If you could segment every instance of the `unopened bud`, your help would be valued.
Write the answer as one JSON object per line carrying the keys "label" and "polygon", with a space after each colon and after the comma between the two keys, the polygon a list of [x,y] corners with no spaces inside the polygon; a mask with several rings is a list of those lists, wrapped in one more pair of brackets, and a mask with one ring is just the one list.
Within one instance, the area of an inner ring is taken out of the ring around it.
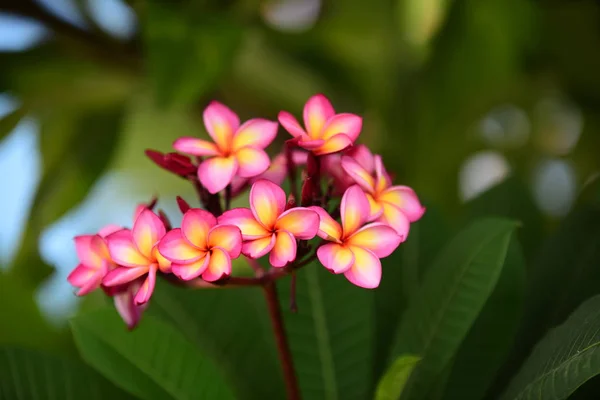
{"label": "unopened bud", "polygon": [[315,196],[315,190],[313,181],[309,175],[304,181],[301,192],[301,206],[305,207],[313,204],[314,194]]}
{"label": "unopened bud", "polygon": [[176,153],[169,153],[165,154],[157,151],[148,149],[145,153],[155,164],[164,169],[183,177],[196,173],[197,167],[194,165],[189,157]]}
{"label": "unopened bud", "polygon": [[172,226],[167,216],[166,215],[163,210],[158,210],[158,215],[161,220],[165,226],[166,230],[168,231],[172,229]]}
{"label": "unopened bud", "polygon": [[179,196],[177,196],[176,199],[178,206],[182,214],[185,214],[191,207],[184,199]]}
{"label": "unopened bud", "polygon": [[296,207],[296,200],[293,194],[289,194],[288,199],[286,205],[285,210],[288,210],[292,208]]}

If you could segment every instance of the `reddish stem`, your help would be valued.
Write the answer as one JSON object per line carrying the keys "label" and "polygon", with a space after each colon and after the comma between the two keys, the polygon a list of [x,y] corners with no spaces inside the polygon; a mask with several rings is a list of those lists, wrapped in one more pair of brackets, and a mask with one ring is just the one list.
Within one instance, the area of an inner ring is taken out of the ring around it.
{"label": "reddish stem", "polygon": [[275,337],[279,356],[285,380],[287,397],[288,400],[300,400],[300,393],[297,379],[294,368],[293,361],[286,334],[283,322],[278,296],[274,282],[269,282],[263,286],[264,292]]}

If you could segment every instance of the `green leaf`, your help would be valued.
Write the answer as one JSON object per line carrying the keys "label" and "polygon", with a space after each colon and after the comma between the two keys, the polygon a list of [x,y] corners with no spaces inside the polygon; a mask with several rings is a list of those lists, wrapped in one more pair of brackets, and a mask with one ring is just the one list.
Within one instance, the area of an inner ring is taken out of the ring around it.
{"label": "green leaf", "polygon": [[55,357],[30,350],[8,347],[1,347],[0,352],[0,398],[8,400],[40,400],[55,399],[66,400],[95,399],[99,400],[108,399],[115,400],[132,398],[119,390],[90,368],[82,364],[72,361]]}
{"label": "green leaf", "polygon": [[162,2],[148,2],[143,30],[150,78],[160,105],[187,105],[198,100],[200,96],[217,85],[222,75],[228,71],[242,37],[240,27],[224,17],[220,17],[207,13],[187,12],[183,6],[178,10]]}
{"label": "green leaf", "polygon": [[9,273],[17,276],[25,283],[35,288],[52,272],[52,268],[44,264],[39,255],[38,248],[38,238],[42,231],[83,200],[92,186],[103,173],[109,164],[118,141],[123,114],[123,109],[121,103],[107,109],[83,112],[79,115],[63,114],[42,116],[41,149],[44,166],[44,174],[35,197],[23,238],[23,244],[14,261]]}
{"label": "green leaf", "polygon": [[514,378],[501,399],[510,400],[540,399],[551,399],[560,400],[565,399],[588,380],[600,373],[600,296],[595,296],[582,304],[563,324],[552,330],[538,343],[521,369]]}
{"label": "green leaf", "polygon": [[464,400],[481,400],[508,355],[515,338],[521,319],[525,285],[525,264],[520,246],[517,240],[513,237],[509,246],[502,272],[494,290],[474,324],[465,338],[455,358],[454,363],[443,398],[447,400],[459,399]]}
{"label": "green leaf", "polygon": [[400,246],[392,255],[382,260],[383,278],[379,287],[374,291],[375,303],[375,355],[373,364],[376,378],[382,375],[389,357],[390,348],[393,344],[393,337],[397,330],[401,315],[405,310],[409,297],[414,293],[418,293],[422,278],[428,266],[447,240],[448,227],[446,222],[438,209],[432,205],[427,205],[427,211],[419,221],[411,225],[411,230],[407,241]]}
{"label": "green leaf", "polygon": [[10,134],[22,119],[25,114],[24,108],[17,108],[17,109],[0,118],[0,142],[9,134]]}
{"label": "green leaf", "polygon": [[3,325],[0,331],[0,345],[16,345],[48,350],[50,349],[62,351],[74,349],[65,347],[68,337],[60,333],[47,322],[40,313],[31,290],[9,275],[0,272],[0,321],[11,321]]}
{"label": "green leaf", "polygon": [[94,367],[101,373],[120,387],[143,399],[233,399],[231,392],[217,370],[207,358],[178,332],[167,324],[151,316],[145,316],[140,325],[132,331],[128,331],[116,312],[111,309],[80,316],[71,320],[71,327],[78,347],[85,361]]}
{"label": "green leaf", "polygon": [[273,336],[268,319],[268,314],[260,288],[238,288],[230,290],[211,289],[201,290],[189,290],[178,288],[159,282],[153,296],[152,305],[148,312],[170,322],[193,343],[221,367],[234,388],[237,399],[272,399],[283,398],[285,394],[281,369],[277,357]]}
{"label": "green leaf", "polygon": [[519,334],[519,346],[515,351],[515,358],[521,360],[548,329],[562,322],[584,300],[600,292],[597,282],[600,278],[600,245],[600,209],[589,205],[582,205],[572,212],[562,223],[559,229],[543,246],[529,274],[524,321]]}
{"label": "green leaf", "polygon": [[290,296],[290,278],[283,279],[278,282],[278,289],[287,334],[303,398],[314,400],[361,399],[367,398],[372,392],[372,376],[371,366],[373,351],[373,292],[352,285],[342,276],[330,274],[320,263],[313,263],[297,271],[297,313],[290,312],[288,300]]}
{"label": "green leaf", "polygon": [[420,357],[410,355],[406,355],[398,358],[390,367],[379,382],[376,394],[376,400],[396,400],[400,397],[409,378],[413,370],[421,359]]}
{"label": "green leaf", "polygon": [[408,354],[419,354],[423,359],[412,375],[402,398],[409,399],[417,399],[425,396],[453,357],[494,289],[505,260],[510,238],[516,226],[514,222],[504,219],[488,218],[477,221],[459,233],[444,249],[427,272],[424,282],[417,295],[412,298],[397,335],[393,355]]}

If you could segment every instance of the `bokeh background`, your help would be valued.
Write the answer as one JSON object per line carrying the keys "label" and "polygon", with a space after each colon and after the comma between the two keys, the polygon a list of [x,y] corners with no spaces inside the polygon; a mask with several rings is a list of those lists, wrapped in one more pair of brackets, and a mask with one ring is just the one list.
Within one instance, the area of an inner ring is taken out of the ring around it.
{"label": "bokeh background", "polygon": [[427,206],[451,230],[461,225],[465,215],[478,209],[521,219],[520,237],[526,257],[531,260],[540,252],[539,244],[554,231],[596,181],[600,168],[600,1],[589,0],[255,0],[0,0],[0,319],[0,340],[59,351],[73,350],[65,325],[68,317],[103,300],[100,294],[77,300],[65,277],[77,263],[72,238],[76,234],[94,232],[106,223],[129,224],[135,205],[159,194],[161,207],[177,222],[176,195],[193,200],[192,188],[153,165],[144,155],[145,148],[169,151],[174,138],[185,135],[205,136],[200,110],[213,98],[227,103],[244,119],[258,116],[273,119],[281,109],[300,115],[304,102],[316,92],[327,94],[337,110],[363,114],[365,123],[360,140],[382,155],[387,166],[396,176],[395,183],[413,186]]}

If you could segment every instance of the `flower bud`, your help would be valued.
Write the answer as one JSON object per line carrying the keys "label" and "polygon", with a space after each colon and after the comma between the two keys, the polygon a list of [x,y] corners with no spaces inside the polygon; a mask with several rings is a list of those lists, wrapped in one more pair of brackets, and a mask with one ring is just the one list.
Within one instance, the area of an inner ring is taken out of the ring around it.
{"label": "flower bud", "polygon": [[179,196],[177,196],[176,199],[178,206],[182,214],[185,214],[191,207],[184,199]]}

